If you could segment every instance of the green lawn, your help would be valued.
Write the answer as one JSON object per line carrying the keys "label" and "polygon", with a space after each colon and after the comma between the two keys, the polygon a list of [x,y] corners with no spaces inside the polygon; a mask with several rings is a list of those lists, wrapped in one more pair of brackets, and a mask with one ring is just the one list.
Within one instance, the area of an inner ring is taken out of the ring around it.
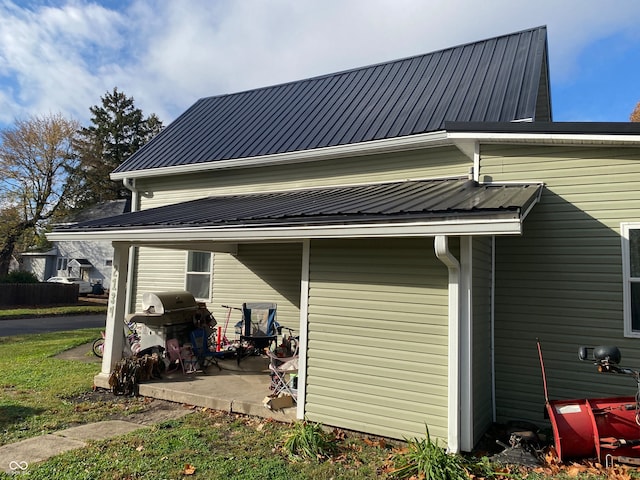
{"label": "green lawn", "polygon": [[[414,479],[450,480],[467,477],[467,471],[476,479],[599,479],[627,480],[638,477],[638,470],[619,467],[613,472],[594,466],[560,466],[553,464],[532,471],[514,467],[499,470],[485,459],[466,458],[457,460],[444,456],[428,442],[409,439],[408,448],[399,453],[383,440],[341,431],[328,432],[314,424],[290,424],[206,409],[193,408],[193,412],[178,420],[168,421],[108,440],[90,443],[87,447],[60,455],[39,464],[30,465],[20,478],[73,480],[80,479],[281,479],[285,480],[306,479],[392,479],[394,467],[403,466],[408,473],[417,471],[406,462],[421,465],[428,476],[411,474]],[[90,342],[100,334],[98,328],[74,331],[0,338],[0,445],[86,423],[113,418],[126,418],[129,414],[144,412],[150,403],[143,398],[115,397],[106,391],[99,395],[92,390],[92,377],[99,372],[99,364],[55,358],[57,353]],[[0,479],[15,478],[10,474],[0,473]],[[461,475],[457,465],[465,469]]]}
{"label": "green lawn", "polygon": [[[111,440],[93,443],[88,447],[60,455],[38,465],[32,465],[20,478],[65,479],[150,479],[171,478],[316,479],[339,478],[348,479],[389,478],[382,470],[390,452],[388,448],[356,436],[339,434],[340,453],[330,460],[292,462],[281,449],[291,425],[204,409],[200,409],[180,420],[170,421]],[[101,400],[91,400],[92,377],[99,372],[99,364],[57,359],[55,354],[90,341],[100,335],[97,328],[76,331],[0,338],[0,445],[86,423],[144,411],[146,404],[143,398],[100,396]],[[11,477],[0,472],[0,478]]]}
{"label": "green lawn", "polygon": [[0,319],[29,318],[50,316],[59,315],[90,314],[106,313],[107,309],[107,305],[74,305],[72,306],[40,307],[3,308],[5,309],[0,309]]}

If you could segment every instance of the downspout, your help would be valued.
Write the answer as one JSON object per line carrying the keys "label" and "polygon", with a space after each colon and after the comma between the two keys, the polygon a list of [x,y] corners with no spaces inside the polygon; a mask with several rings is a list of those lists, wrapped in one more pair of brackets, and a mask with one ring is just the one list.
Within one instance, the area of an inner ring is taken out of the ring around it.
{"label": "downspout", "polygon": [[491,356],[490,360],[491,364],[491,392],[492,414],[492,420],[495,424],[497,418],[496,409],[497,409],[496,400],[495,364],[495,279],[496,257],[495,249],[496,245],[495,236],[491,236],[491,272],[490,313],[490,348]]}
{"label": "downspout", "polygon": [[[132,313],[131,309],[133,292],[134,263],[137,251],[137,247],[132,246],[129,250],[128,267],[126,281],[125,306],[125,313],[128,314]],[[129,178],[123,178],[123,186],[132,192],[131,205],[131,212],[139,211],[138,210],[139,193],[135,185],[135,179]]]}
{"label": "downspout", "polygon": [[448,244],[448,236],[439,235],[434,238],[434,248],[436,257],[448,268],[449,277],[448,282],[448,393],[448,449],[450,453],[459,453],[460,449],[459,439],[460,435],[460,346],[459,331],[460,313],[459,309],[460,263],[450,251]]}

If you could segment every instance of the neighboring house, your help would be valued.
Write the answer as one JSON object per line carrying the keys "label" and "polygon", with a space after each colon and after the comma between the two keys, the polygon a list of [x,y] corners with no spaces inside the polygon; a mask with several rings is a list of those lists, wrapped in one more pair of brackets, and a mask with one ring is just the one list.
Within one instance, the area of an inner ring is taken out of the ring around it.
{"label": "neighboring house", "polygon": [[52,249],[29,251],[20,254],[21,262],[20,270],[30,272],[35,275],[38,280],[42,282],[51,277],[57,275],[56,264],[58,256],[58,248],[50,248]]}
{"label": "neighboring house", "polygon": [[[27,252],[22,254],[22,270],[34,273],[41,282],[53,276],[61,276],[78,277],[93,284],[100,283],[106,287],[110,286],[113,255],[113,248],[110,241],[100,240],[64,241],[52,241],[54,247],[49,250],[40,252]],[[70,226],[89,221],[121,214],[130,211],[130,201],[124,199],[105,202],[85,209],[77,213],[63,225]]]}
{"label": "neighboring house", "polygon": [[[330,425],[397,438],[423,435],[426,422],[432,435],[445,439],[451,451],[470,450],[493,422],[517,419],[543,424],[544,398],[535,339],[542,340],[551,395],[557,399],[633,392],[628,380],[596,374],[592,364],[577,362],[578,345],[617,344],[630,364],[639,363],[640,297],[637,292],[640,227],[640,123],[552,123],[545,27],[541,27],[416,57],[241,93],[201,99],[111,175],[134,189],[133,213],[58,229],[49,236],[56,240],[107,240],[115,245],[108,328],[109,342],[96,384],[104,386],[121,349],[120,322],[128,310],[139,308],[142,292],[187,288],[221,316],[220,305],[256,301],[277,302],[280,324],[299,326],[301,346],[298,417]],[[133,304],[127,305],[128,284]]]}

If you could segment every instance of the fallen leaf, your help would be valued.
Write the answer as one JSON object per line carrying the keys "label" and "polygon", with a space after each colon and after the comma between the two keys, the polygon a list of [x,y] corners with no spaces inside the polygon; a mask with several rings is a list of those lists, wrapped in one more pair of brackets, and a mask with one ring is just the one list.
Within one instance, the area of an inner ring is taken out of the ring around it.
{"label": "fallen leaf", "polygon": [[145,446],[141,445],[137,447],[136,446],[136,451],[140,452],[145,449],[144,448],[144,447]]}
{"label": "fallen leaf", "polygon": [[183,472],[183,474],[188,475],[192,475],[195,473],[196,469],[193,465],[187,464],[186,463]]}

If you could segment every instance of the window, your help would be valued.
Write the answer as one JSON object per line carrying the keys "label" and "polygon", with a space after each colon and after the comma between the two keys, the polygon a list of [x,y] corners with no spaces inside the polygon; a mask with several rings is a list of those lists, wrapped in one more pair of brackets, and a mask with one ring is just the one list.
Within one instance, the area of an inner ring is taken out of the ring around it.
{"label": "window", "polygon": [[60,271],[66,271],[67,269],[68,263],[68,259],[63,257],[58,257],[57,260],[57,270]]}
{"label": "window", "polygon": [[622,223],[621,225],[623,268],[624,283],[623,288],[624,310],[624,328],[625,336],[640,338],[640,223]]}
{"label": "window", "polygon": [[109,259],[105,260],[105,266],[110,267],[112,267],[113,263],[113,260],[112,259]]}
{"label": "window", "polygon": [[210,300],[211,276],[212,254],[209,252],[203,252],[189,251],[187,257],[186,282],[186,290],[192,293],[195,298],[199,300]]}

